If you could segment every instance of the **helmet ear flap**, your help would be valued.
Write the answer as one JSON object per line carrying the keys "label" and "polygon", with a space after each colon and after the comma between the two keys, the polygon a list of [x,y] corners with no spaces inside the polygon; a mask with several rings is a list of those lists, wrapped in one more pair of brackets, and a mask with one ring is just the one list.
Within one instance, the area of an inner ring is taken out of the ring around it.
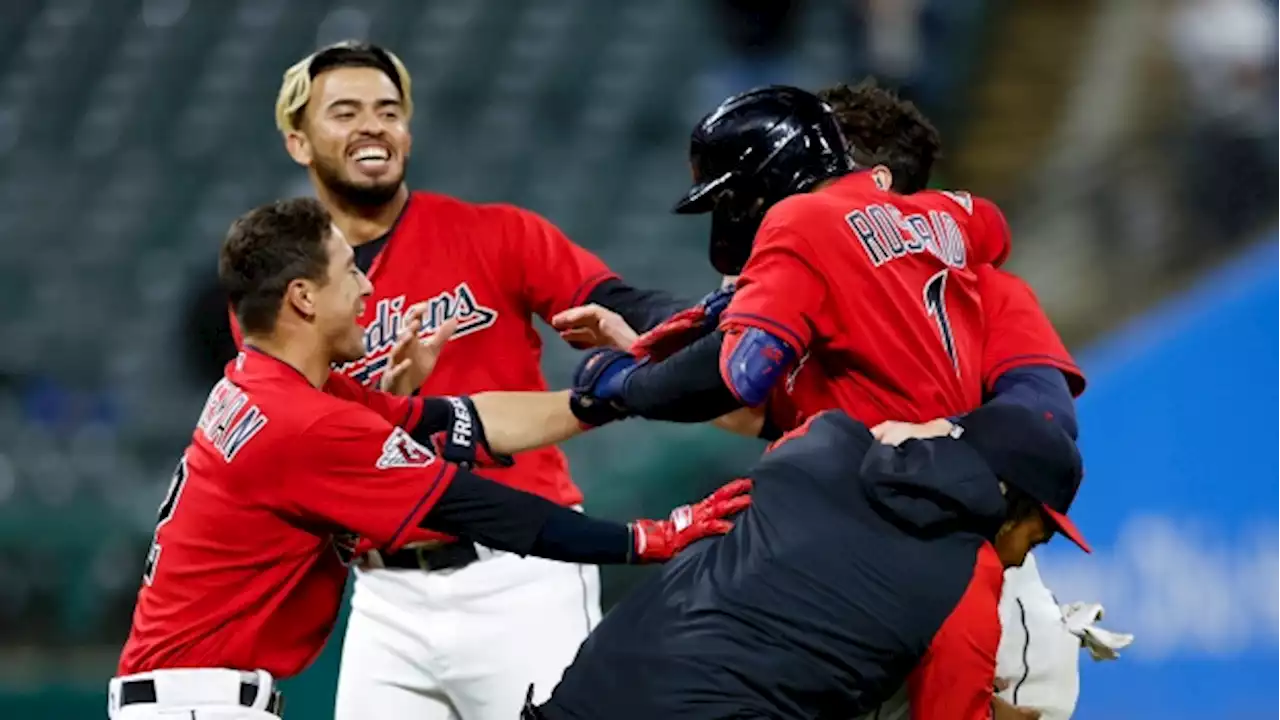
{"label": "helmet ear flap", "polygon": [[750,256],[755,235],[770,204],[764,197],[727,189],[717,197],[712,212],[709,258],[712,265],[722,275],[739,275]]}

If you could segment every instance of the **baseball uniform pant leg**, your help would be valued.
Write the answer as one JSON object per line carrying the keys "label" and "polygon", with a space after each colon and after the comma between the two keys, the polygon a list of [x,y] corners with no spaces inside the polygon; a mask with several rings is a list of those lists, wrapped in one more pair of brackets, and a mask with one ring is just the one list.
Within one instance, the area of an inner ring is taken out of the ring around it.
{"label": "baseball uniform pant leg", "polygon": [[485,551],[483,559],[461,569],[433,572],[382,569],[358,571],[351,619],[344,644],[335,720],[364,720],[369,717],[410,717],[427,720],[508,720],[519,715],[530,683],[535,686],[534,703],[546,700],[585,639],[600,619],[598,568]]}
{"label": "baseball uniform pant leg", "polygon": [[460,717],[433,670],[431,659],[435,654],[414,622],[399,623],[396,612],[371,609],[369,603],[353,604],[342,648],[335,702],[335,720],[353,720],[376,717],[403,717],[424,720],[456,720]]}

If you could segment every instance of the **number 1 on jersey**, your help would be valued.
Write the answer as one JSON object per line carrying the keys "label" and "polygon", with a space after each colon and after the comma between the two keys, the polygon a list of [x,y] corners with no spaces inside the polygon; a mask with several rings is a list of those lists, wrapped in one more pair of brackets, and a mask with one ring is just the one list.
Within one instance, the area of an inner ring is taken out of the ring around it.
{"label": "number 1 on jersey", "polygon": [[161,546],[158,540],[158,532],[172,517],[182,492],[187,476],[186,457],[184,453],[174,472],[168,489],[159,509],[158,518],[152,543],[149,550],[144,568],[144,580],[147,585],[151,584],[154,578],[158,561],[161,551]]}
{"label": "number 1 on jersey", "polygon": [[933,319],[937,325],[944,348],[952,363],[956,373],[959,374],[958,357],[953,333],[946,310],[945,298],[946,282],[948,275],[948,270],[944,269],[930,277],[925,286],[923,296],[927,314]]}

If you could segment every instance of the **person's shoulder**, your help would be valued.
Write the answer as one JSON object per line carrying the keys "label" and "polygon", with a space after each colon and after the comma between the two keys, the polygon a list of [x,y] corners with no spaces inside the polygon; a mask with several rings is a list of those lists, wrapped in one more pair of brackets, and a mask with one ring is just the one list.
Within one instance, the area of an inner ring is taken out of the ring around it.
{"label": "person's shoulder", "polygon": [[533,238],[549,238],[564,237],[562,233],[554,223],[536,211],[507,202],[472,202],[441,194],[418,191],[414,193],[414,211],[425,217],[433,217],[433,223],[453,226],[450,237],[465,237],[468,245],[472,247],[482,246],[497,249],[508,247],[501,239],[518,241]]}
{"label": "person's shoulder", "polygon": [[815,203],[812,193],[788,196],[767,210],[757,231],[754,244],[755,250],[772,249],[783,249],[807,256],[811,253],[814,245],[807,239],[818,223],[814,210],[821,206],[821,202]]}
{"label": "person's shoulder", "polygon": [[389,430],[391,425],[373,410],[352,399],[319,391],[316,398],[307,398],[306,402],[300,405],[302,412],[297,413],[298,421],[292,425],[309,436],[317,438],[325,436],[343,436],[356,432],[363,432],[386,425]]}
{"label": "person's shoulder", "polygon": [[1036,296],[1034,290],[1026,280],[1015,274],[990,264],[980,264],[974,267],[974,271],[984,303],[989,302],[996,302],[1002,304],[1012,299],[1026,299],[1035,300]]}
{"label": "person's shoulder", "polygon": [[235,381],[225,378],[213,387],[199,417],[193,436],[193,448],[198,448],[219,460],[201,466],[221,475],[238,487],[258,487],[262,474],[274,474],[291,464],[294,451],[304,441],[316,409],[307,392],[299,393],[296,385],[265,377],[238,377]]}
{"label": "person's shoulder", "polygon": [[766,213],[761,226],[785,227],[802,230],[815,221],[817,213],[827,209],[831,204],[831,200],[823,191],[794,194],[776,202]]}
{"label": "person's shoulder", "polygon": [[272,435],[276,437],[299,435],[308,431],[318,418],[340,411],[345,406],[355,404],[308,386],[283,386],[252,382],[247,384],[248,403],[259,408],[268,419]]}
{"label": "person's shoulder", "polygon": [[507,202],[474,202],[439,193],[427,191],[414,191],[411,196],[410,208],[414,213],[450,216],[500,224],[516,224],[529,222],[540,223],[548,223],[544,217],[535,211]]}
{"label": "person's shoulder", "polygon": [[803,424],[786,434],[769,446],[766,456],[769,462],[804,467],[819,470],[831,465],[843,465],[860,459],[873,442],[873,437],[866,425],[856,420],[842,410],[828,410],[809,417]]}
{"label": "person's shoulder", "polygon": [[766,212],[757,239],[772,238],[774,242],[782,242],[803,247],[820,248],[824,243],[808,240],[823,237],[832,232],[841,232],[844,217],[851,205],[850,199],[853,193],[869,202],[888,194],[871,187],[855,186],[851,189],[848,185],[839,184],[789,196],[776,203]]}
{"label": "person's shoulder", "polygon": [[1002,210],[990,199],[962,190],[946,190],[939,189],[922,191],[909,196],[913,201],[925,203],[930,207],[949,211],[967,228],[970,241],[975,253],[974,264],[984,263],[999,266],[1003,264],[1011,252],[1011,234],[1007,220]]}
{"label": "person's shoulder", "polygon": [[413,214],[421,214],[445,212],[466,212],[478,206],[478,204],[449,195],[432,191],[420,190],[415,190],[410,193],[410,199],[406,211]]}

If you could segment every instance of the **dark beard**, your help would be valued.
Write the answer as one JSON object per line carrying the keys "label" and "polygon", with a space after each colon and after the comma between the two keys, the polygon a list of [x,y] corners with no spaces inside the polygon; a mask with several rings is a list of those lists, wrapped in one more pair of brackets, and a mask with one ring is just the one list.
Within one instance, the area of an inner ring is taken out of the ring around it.
{"label": "dark beard", "polygon": [[314,167],[318,179],[322,185],[348,205],[365,208],[377,208],[390,202],[394,197],[403,183],[404,175],[382,184],[368,186],[356,185],[345,180],[337,169],[324,162],[315,162]]}

